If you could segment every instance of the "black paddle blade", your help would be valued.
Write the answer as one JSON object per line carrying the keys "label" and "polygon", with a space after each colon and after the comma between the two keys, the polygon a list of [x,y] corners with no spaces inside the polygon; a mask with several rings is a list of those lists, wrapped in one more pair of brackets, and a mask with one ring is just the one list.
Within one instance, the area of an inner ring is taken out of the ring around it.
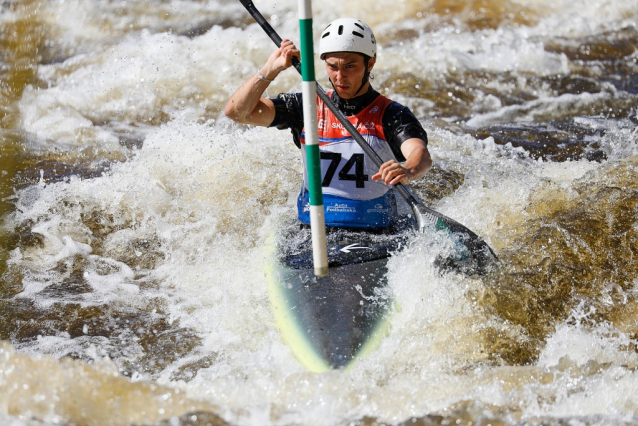
{"label": "black paddle blade", "polygon": [[426,206],[417,200],[413,206],[413,211],[417,216],[417,222],[420,229],[431,226],[438,230],[442,230],[447,229],[458,241],[463,247],[451,256],[444,257],[442,256],[438,257],[435,262],[437,267],[444,272],[449,272],[451,271],[460,272],[466,275],[484,275],[497,266],[499,261],[494,252],[484,240],[468,228],[456,221]]}

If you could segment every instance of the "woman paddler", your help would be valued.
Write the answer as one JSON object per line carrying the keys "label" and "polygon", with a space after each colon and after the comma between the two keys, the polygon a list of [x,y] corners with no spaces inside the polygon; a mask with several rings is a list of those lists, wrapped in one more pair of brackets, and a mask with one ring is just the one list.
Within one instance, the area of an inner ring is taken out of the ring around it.
{"label": "woman paddler", "polygon": [[[326,226],[380,229],[392,226],[398,218],[395,196],[390,186],[399,182],[406,184],[425,175],[432,165],[427,146],[427,133],[409,109],[379,94],[370,84],[371,72],[376,61],[376,40],[370,28],[363,22],[348,17],[332,21],[323,31],[320,42],[320,58],[325,61],[327,73],[334,89],[329,95],[332,100],[384,161],[380,169],[376,167],[329,109],[317,98],[319,139]],[[263,66],[230,97],[225,109],[225,115],[239,123],[291,130],[295,144],[299,147],[305,143],[301,93],[283,93],[272,99],[262,97],[263,92],[279,73],[292,66],[292,56],[300,57],[300,53],[291,41],[283,40],[281,47],[275,50]],[[299,220],[305,224],[310,224],[307,176],[304,172],[304,182],[297,203]],[[301,149],[305,168],[305,150]]]}

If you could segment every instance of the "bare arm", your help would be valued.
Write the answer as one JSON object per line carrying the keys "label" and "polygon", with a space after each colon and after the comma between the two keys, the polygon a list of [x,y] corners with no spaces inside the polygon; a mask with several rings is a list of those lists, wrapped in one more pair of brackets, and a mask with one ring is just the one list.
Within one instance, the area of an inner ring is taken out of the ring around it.
{"label": "bare arm", "polygon": [[[271,124],[275,116],[275,109],[272,101],[262,97],[263,91],[268,87],[269,82],[259,77],[257,72],[241,85],[237,90],[230,98],[227,103],[225,109],[225,114],[234,121],[243,124],[248,124],[267,127]],[[278,76],[280,72],[288,68],[292,65],[292,57],[295,56],[299,57],[299,52],[291,41],[287,40],[283,40],[280,48],[275,50],[271,55],[265,65],[259,69],[265,79],[269,80],[273,80]]]}
{"label": "bare arm", "polygon": [[374,181],[381,179],[388,185],[393,185],[398,183],[407,184],[422,177],[429,171],[432,166],[432,161],[426,144],[423,140],[416,138],[405,140],[401,145],[401,150],[406,160],[403,166],[393,159],[381,165],[379,172],[372,177]]}

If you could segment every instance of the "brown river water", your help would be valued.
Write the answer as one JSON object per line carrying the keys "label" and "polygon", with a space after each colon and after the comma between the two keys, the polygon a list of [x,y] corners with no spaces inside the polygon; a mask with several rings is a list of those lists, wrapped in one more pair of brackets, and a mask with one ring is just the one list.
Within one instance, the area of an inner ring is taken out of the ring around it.
{"label": "brown river water", "polygon": [[[265,61],[274,46],[236,0],[0,0],[0,212],[2,216],[0,267],[0,425],[443,425],[638,424],[638,0],[476,0],[314,1],[315,36],[333,18],[354,15],[371,25],[381,46],[372,84],[382,93],[410,107],[427,129],[434,168],[412,187],[423,201],[483,236],[501,259],[501,267],[480,278],[440,273],[433,263],[446,244],[433,232],[419,237],[389,261],[388,282],[395,300],[388,333],[378,349],[346,371],[312,374],[299,364],[281,338],[269,308],[264,273],[269,235],[292,220],[301,179],[299,155],[288,132],[236,126],[221,113],[229,95]],[[298,40],[297,4],[293,1],[257,0],[255,4],[283,37]],[[299,76],[289,69],[268,88],[269,96],[301,88]],[[321,61],[316,61],[318,82],[328,84]]]}

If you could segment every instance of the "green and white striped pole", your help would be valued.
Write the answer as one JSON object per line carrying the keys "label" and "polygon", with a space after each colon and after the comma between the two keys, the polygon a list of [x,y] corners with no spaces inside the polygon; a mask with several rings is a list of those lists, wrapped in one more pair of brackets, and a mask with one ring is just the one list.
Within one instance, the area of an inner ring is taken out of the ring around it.
{"label": "green and white striped pole", "polygon": [[301,65],[306,157],[310,204],[310,213],[312,236],[314,268],[316,276],[322,277],[328,275],[328,267],[324,209],[322,191],[322,185],[318,130],[315,71],[314,66],[314,60],[311,0],[298,0],[301,44],[300,48],[301,54]]}

